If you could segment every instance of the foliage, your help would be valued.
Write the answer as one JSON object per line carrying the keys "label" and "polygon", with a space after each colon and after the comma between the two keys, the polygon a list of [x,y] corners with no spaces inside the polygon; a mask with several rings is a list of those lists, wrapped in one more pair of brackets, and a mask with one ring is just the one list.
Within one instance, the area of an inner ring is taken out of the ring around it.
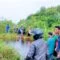
{"label": "foliage", "polygon": [[6,21],[0,21],[0,35],[2,33],[6,33],[6,26],[8,23],[10,27],[10,31],[12,34],[13,31],[14,23],[11,22],[13,21],[4,20]]}
{"label": "foliage", "polygon": [[32,28],[39,27],[37,28],[42,28],[44,32],[44,38],[46,39],[48,35],[46,34],[50,31],[53,31],[54,30],[54,26],[59,25],[60,25],[60,8],[59,10],[60,6],[56,6],[58,7],[54,7],[48,8],[42,7],[39,11],[34,14],[31,15],[27,17],[27,19],[20,22],[19,23],[18,25],[21,26],[22,24],[25,28],[26,26],[27,31],[29,27],[31,29]]}
{"label": "foliage", "polygon": [[18,39],[18,38],[17,34],[13,33],[3,33],[1,34],[0,35],[0,40],[7,41],[17,41]]}
{"label": "foliage", "polygon": [[12,23],[12,21],[6,21],[8,20],[2,21],[0,21],[0,34],[3,33],[5,33],[5,28],[7,24],[9,24],[11,28],[10,29],[10,33],[13,33],[14,35],[14,26],[17,28],[18,27],[19,28],[22,26],[26,28],[26,32],[27,31],[30,29],[38,27],[38,28],[42,28],[44,32],[44,35],[45,39],[46,39],[48,35],[46,34],[50,31],[53,31],[54,30],[54,26],[59,25],[60,25],[60,6],[56,6],[56,7],[47,8],[43,7],[41,7],[41,9],[34,14],[31,14],[31,15],[26,18],[28,19],[24,19],[20,20],[20,21],[17,25],[17,27],[15,25],[15,24]]}

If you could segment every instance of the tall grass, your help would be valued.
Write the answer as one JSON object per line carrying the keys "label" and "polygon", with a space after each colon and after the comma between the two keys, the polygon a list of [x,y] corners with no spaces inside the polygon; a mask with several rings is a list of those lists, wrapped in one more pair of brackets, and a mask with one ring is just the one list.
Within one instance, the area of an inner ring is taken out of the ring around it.
{"label": "tall grass", "polygon": [[5,45],[3,41],[0,41],[0,60],[20,60],[20,56],[19,55],[15,50],[10,47]]}
{"label": "tall grass", "polygon": [[7,41],[16,41],[17,39],[17,34],[13,33],[4,33],[0,34],[0,40]]}

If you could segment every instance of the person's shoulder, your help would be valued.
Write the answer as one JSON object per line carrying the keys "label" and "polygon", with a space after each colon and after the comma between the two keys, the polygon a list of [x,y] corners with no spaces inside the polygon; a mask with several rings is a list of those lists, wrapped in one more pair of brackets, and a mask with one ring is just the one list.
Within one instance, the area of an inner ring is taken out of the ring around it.
{"label": "person's shoulder", "polygon": [[53,35],[53,38],[58,38],[58,36],[57,35]]}
{"label": "person's shoulder", "polygon": [[55,41],[58,40],[58,35],[54,35],[53,38]]}
{"label": "person's shoulder", "polygon": [[35,44],[35,41],[34,41],[30,44],[33,45]]}
{"label": "person's shoulder", "polygon": [[54,41],[54,37],[53,39],[52,37],[48,39],[47,42],[47,43],[50,42]]}
{"label": "person's shoulder", "polygon": [[48,38],[48,41],[52,40],[52,36],[51,38]]}
{"label": "person's shoulder", "polygon": [[38,44],[40,40],[36,40],[32,42],[31,45],[37,45]]}
{"label": "person's shoulder", "polygon": [[35,47],[36,46],[36,42],[35,41],[31,43],[30,47]]}
{"label": "person's shoulder", "polygon": [[31,44],[31,45],[35,45],[37,41],[33,41]]}

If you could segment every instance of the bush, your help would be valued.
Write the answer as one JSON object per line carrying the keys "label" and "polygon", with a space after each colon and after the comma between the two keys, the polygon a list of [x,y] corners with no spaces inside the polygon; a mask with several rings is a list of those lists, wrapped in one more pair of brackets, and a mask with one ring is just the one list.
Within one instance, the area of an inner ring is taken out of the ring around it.
{"label": "bush", "polygon": [[0,60],[20,60],[20,56],[19,55],[16,51],[11,48],[7,46],[3,43],[0,42]]}
{"label": "bush", "polygon": [[17,39],[17,34],[13,33],[4,33],[6,34],[2,33],[4,34],[0,34],[0,40],[7,41],[16,41]]}

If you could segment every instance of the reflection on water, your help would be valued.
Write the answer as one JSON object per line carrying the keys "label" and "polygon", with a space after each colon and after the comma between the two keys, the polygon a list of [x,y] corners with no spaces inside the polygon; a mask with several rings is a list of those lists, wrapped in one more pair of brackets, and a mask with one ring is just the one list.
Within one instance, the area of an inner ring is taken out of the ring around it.
{"label": "reflection on water", "polygon": [[30,44],[31,43],[25,44],[27,43],[22,43],[21,40],[20,41],[12,42],[7,42],[9,43],[6,42],[7,45],[13,47],[15,50],[16,48],[16,50],[19,54],[25,58],[29,50]]}

